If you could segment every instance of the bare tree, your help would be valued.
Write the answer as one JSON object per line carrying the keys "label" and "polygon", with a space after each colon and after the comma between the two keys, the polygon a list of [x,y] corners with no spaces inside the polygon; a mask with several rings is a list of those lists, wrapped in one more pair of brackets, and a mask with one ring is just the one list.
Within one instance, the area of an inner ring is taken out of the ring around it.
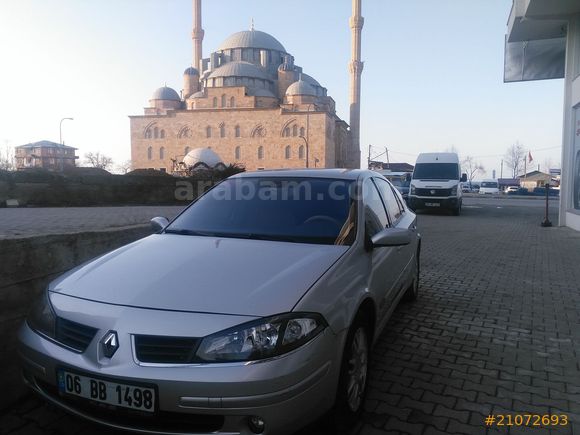
{"label": "bare tree", "polygon": [[507,151],[504,157],[505,162],[507,167],[511,169],[512,173],[512,178],[516,178],[520,173],[524,165],[524,159],[526,155],[523,145],[516,141],[516,143],[510,146]]}
{"label": "bare tree", "polygon": [[10,146],[6,143],[2,149],[0,149],[0,170],[12,171],[15,170],[14,148]]}
{"label": "bare tree", "polygon": [[117,171],[122,174],[126,174],[130,171],[132,170],[132,162],[131,160],[127,160],[122,163],[117,165],[116,168]]}
{"label": "bare tree", "polygon": [[466,173],[470,184],[477,174],[482,174],[482,176],[486,172],[484,167],[481,163],[476,161],[473,156],[466,156],[462,161],[462,168]]}
{"label": "bare tree", "polygon": [[102,169],[106,170],[112,166],[113,162],[112,158],[104,155],[99,152],[94,153],[90,152],[85,154],[85,162],[88,166]]}

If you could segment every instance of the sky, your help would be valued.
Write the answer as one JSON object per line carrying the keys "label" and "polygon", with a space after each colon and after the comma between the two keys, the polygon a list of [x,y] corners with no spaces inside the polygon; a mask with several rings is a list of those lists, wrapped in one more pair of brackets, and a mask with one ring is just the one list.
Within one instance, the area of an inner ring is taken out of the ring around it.
{"label": "sky", "polygon": [[[372,158],[386,160],[386,155],[378,156],[388,148],[390,162],[414,162],[418,153],[456,149],[461,157],[472,156],[487,169],[479,178],[490,178],[494,169],[499,178],[502,158],[509,146],[518,140],[533,156],[532,168],[559,167],[562,138],[563,80],[503,84],[504,35],[512,0],[363,0],[362,58],[365,64],[362,78],[361,159],[365,166],[370,144]],[[78,155],[99,151],[120,164],[130,158],[129,116],[142,114],[154,89],[164,85],[182,90],[182,71],[192,63],[192,0],[1,0],[0,9],[0,146],[15,146],[40,140],[59,141],[59,121],[66,116],[75,118],[62,124],[63,142],[79,149]],[[280,41],[306,73],[316,78],[336,101],[338,115],[348,122],[350,31],[348,24],[352,4],[347,0],[295,0],[288,2],[269,0],[203,0],[204,57],[208,57],[230,33],[248,29],[253,18],[256,29],[270,33]]]}

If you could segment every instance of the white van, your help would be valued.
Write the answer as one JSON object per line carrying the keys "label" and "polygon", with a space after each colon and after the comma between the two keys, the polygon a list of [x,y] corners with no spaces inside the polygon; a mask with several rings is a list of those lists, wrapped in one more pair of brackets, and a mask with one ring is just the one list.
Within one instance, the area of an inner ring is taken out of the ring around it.
{"label": "white van", "polygon": [[459,215],[461,211],[462,201],[462,191],[460,183],[467,181],[467,175],[461,173],[458,155],[455,153],[423,153],[418,156],[415,166],[411,181],[409,195],[408,199],[410,208],[414,210],[423,209],[438,209],[443,208],[450,209],[455,215]]}
{"label": "white van", "polygon": [[482,194],[499,194],[499,189],[498,180],[489,179],[487,180],[483,180],[480,184],[480,188],[479,193]]}

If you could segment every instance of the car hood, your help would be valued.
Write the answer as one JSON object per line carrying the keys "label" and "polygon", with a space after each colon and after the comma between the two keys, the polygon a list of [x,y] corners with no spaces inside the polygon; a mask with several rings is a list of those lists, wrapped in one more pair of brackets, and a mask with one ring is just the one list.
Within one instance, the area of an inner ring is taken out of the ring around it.
{"label": "car hood", "polygon": [[418,188],[431,188],[440,189],[451,188],[458,185],[459,181],[457,180],[452,180],[420,179],[413,179],[411,182],[412,185]]}
{"label": "car hood", "polygon": [[290,311],[303,295],[348,248],[348,246],[320,245],[269,241],[159,234],[150,236],[106,254],[72,270],[51,283],[49,290],[67,295],[112,304],[158,309],[258,316],[265,316]]}

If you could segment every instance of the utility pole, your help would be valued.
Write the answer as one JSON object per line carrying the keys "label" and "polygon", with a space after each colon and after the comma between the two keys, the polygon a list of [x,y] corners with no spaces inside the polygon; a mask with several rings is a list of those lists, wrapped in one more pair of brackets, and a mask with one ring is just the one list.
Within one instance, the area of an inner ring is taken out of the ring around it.
{"label": "utility pole", "polygon": [[500,171],[500,179],[503,179],[503,166],[504,162],[502,158],[501,162]]}
{"label": "utility pole", "polygon": [[368,152],[368,158],[367,169],[370,169],[371,155],[371,146],[369,143]]}

